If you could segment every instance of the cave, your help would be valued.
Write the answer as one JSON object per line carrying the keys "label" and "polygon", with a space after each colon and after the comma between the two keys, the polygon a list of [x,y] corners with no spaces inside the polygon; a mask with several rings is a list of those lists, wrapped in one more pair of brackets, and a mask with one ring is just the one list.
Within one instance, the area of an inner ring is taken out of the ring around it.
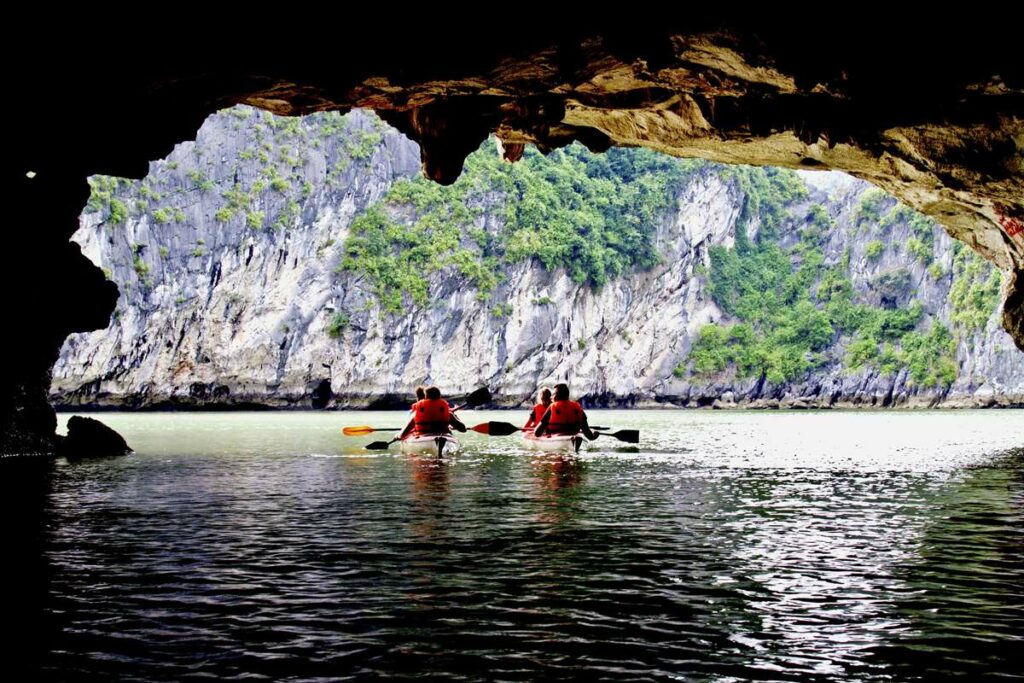
{"label": "cave", "polygon": [[193,37],[202,50],[153,50],[145,33],[94,41],[87,25],[44,35],[30,48],[83,56],[58,64],[34,59],[13,42],[4,47],[6,62],[20,65],[7,79],[15,110],[25,111],[3,162],[14,212],[3,277],[13,308],[4,338],[10,359],[0,387],[1,453],[51,453],[56,419],[46,399],[50,370],[67,334],[106,327],[117,297],[117,288],[68,241],[89,195],[88,177],[97,174],[142,178],[150,160],[165,156],[177,142],[191,138],[208,114],[239,103],[286,115],[367,108],[420,144],[423,174],[441,184],[457,180],[465,158],[493,133],[509,161],[520,159],[527,144],[547,152],[578,141],[593,151],[640,146],[675,155],[731,163],[840,170],[875,184],[942,224],[951,234],[1010,275],[1004,294],[1003,325],[1024,350],[1024,123],[1024,80],[1011,26],[995,24],[988,17],[958,18],[956,25],[928,26],[914,17],[849,16],[838,26],[827,26],[814,16],[726,18],[722,16],[659,19],[655,22],[542,18],[527,31],[503,20],[466,30],[440,16],[388,27],[385,41],[372,29],[339,36],[311,31],[252,49],[252,35],[239,24],[232,33],[209,26]]}

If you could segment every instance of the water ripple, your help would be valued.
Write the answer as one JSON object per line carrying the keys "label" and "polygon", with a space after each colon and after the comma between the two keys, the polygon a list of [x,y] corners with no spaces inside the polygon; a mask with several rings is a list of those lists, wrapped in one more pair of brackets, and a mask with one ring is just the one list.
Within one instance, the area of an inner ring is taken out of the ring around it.
{"label": "water ripple", "polygon": [[[339,416],[129,416],[120,427],[141,452],[126,459],[58,466],[49,483],[44,556],[51,570],[43,676],[63,680],[344,680],[348,679],[846,681],[1015,678],[1020,668],[1009,664],[1024,635],[1024,455],[1020,425],[980,414],[823,416],[607,413],[601,423],[641,424],[645,439],[633,453],[600,441],[578,458],[525,454],[514,442],[467,438],[464,452],[446,461],[393,455],[372,458],[338,436]],[[877,436],[894,425],[919,432],[920,440],[887,441]],[[814,445],[826,432],[834,447]],[[350,423],[372,421],[360,413]]]}

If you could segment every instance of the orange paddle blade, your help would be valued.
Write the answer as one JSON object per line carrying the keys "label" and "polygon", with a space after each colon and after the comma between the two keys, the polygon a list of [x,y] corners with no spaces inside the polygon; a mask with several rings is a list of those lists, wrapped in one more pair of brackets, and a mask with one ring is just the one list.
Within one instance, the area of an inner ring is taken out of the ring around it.
{"label": "orange paddle blade", "polygon": [[343,428],[343,434],[347,436],[360,436],[372,433],[377,430],[370,426],[353,426]]}

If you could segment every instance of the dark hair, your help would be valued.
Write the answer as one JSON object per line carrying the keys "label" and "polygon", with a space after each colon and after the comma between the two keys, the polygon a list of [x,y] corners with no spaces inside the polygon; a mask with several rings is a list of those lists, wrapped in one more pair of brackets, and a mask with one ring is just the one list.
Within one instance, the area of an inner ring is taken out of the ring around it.
{"label": "dark hair", "polygon": [[554,400],[561,401],[568,400],[570,395],[568,385],[564,383],[560,383],[555,385],[554,390]]}
{"label": "dark hair", "polygon": [[441,392],[439,388],[435,386],[431,386],[426,388],[425,393],[428,399],[436,400],[441,398]]}
{"label": "dark hair", "polygon": [[422,385],[418,385],[414,390],[415,396],[417,400],[423,400],[426,396],[426,387]]}
{"label": "dark hair", "polygon": [[550,403],[552,398],[552,394],[551,390],[547,387],[543,387],[540,392],[540,401],[542,404],[546,404]]}

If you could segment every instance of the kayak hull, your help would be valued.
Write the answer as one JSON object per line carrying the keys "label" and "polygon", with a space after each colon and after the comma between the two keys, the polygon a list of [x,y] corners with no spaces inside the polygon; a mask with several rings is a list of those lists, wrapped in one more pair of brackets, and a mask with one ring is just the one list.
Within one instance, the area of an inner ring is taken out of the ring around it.
{"label": "kayak hull", "polygon": [[554,452],[570,452],[575,453],[579,451],[584,439],[582,435],[578,434],[560,434],[556,435],[548,434],[539,437],[535,436],[531,433],[527,432],[523,437],[524,445],[535,450]]}
{"label": "kayak hull", "polygon": [[440,456],[455,452],[459,447],[458,441],[451,435],[438,435],[411,435],[400,441],[400,448],[403,453],[433,455]]}

